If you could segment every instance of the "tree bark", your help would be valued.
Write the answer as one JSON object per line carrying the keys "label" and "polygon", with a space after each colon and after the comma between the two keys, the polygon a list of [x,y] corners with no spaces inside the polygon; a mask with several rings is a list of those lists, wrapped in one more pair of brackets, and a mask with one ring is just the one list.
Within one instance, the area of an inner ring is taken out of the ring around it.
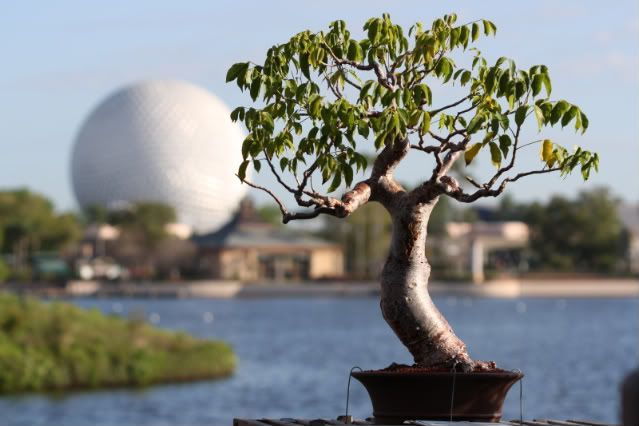
{"label": "tree bark", "polygon": [[381,310],[386,321],[413,356],[416,364],[425,367],[456,368],[463,371],[472,370],[476,365],[467,352],[465,344],[455,335],[451,327],[430,298],[427,287],[430,273],[430,268],[425,253],[428,220],[432,210],[437,202],[437,197],[426,203],[411,203],[408,197],[404,197],[390,210],[393,226],[391,248],[381,276]]}

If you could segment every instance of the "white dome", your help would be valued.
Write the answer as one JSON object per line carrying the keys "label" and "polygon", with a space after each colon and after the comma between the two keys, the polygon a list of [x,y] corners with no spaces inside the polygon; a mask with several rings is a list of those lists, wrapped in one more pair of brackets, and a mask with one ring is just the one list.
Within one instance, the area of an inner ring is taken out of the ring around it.
{"label": "white dome", "polygon": [[82,207],[99,204],[111,207],[131,202],[144,201],[163,202],[175,208],[179,222],[189,225],[197,232],[211,231],[220,226],[229,219],[246,190],[235,175],[241,160],[241,144],[244,136],[241,128],[230,120],[230,112],[222,102],[204,89],[180,81],[145,81],[119,90],[100,103],[84,122],[75,141],[71,166],[72,183],[77,200]]}

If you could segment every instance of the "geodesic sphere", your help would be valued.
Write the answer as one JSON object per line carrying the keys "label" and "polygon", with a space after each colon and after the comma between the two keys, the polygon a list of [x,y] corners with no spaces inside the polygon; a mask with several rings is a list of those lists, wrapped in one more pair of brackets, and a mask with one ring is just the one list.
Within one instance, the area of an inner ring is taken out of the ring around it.
{"label": "geodesic sphere", "polygon": [[71,165],[72,184],[77,200],[82,207],[98,204],[111,208],[139,201],[161,202],[173,206],[180,222],[189,225],[198,233],[216,229],[229,219],[245,193],[246,187],[241,184],[235,174],[242,159],[240,147],[244,136],[241,128],[230,120],[230,112],[222,102],[202,88],[181,81],[144,81],[119,90],[107,98],[94,109],[81,127],[74,144]]}

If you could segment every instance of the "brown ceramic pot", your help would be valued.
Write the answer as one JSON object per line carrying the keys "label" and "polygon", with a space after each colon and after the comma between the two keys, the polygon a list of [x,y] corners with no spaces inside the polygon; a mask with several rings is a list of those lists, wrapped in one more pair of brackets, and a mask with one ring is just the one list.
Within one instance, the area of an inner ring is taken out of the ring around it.
{"label": "brown ceramic pot", "polygon": [[368,392],[372,403],[375,422],[379,424],[400,424],[405,420],[450,420],[452,403],[452,420],[499,422],[501,418],[503,402],[510,387],[523,377],[522,373],[499,370],[492,372],[455,373],[451,372],[387,371],[373,371],[353,372],[352,376],[362,383]]}

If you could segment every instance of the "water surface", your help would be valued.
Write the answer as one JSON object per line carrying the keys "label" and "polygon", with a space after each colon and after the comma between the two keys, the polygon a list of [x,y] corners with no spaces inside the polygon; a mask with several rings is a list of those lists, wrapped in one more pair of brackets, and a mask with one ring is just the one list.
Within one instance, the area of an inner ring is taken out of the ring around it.
{"label": "water surface", "polygon": [[[186,331],[197,336],[225,339],[233,345],[240,359],[236,374],[230,379],[185,384],[157,386],[142,390],[111,390],[67,393],[54,395],[25,395],[0,398],[1,425],[96,425],[158,425],[230,425],[233,417],[269,417],[334,418],[344,411],[348,371],[355,365],[368,369],[384,367],[393,362],[411,363],[411,358],[381,318],[378,298],[342,299],[321,299],[192,300],[93,299],[77,300],[77,304],[116,314],[142,310],[159,326]],[[611,422],[618,421],[618,385],[624,374],[639,363],[639,303],[638,299],[524,299],[508,300],[477,298],[441,297],[435,300],[460,336],[467,344],[474,358],[496,361],[501,368],[522,370],[526,375],[523,384],[524,417],[577,418]],[[364,389],[354,380],[351,390],[351,412],[360,418],[368,417],[372,410]],[[519,390],[516,384],[508,396],[504,409],[504,419],[519,418]]]}

